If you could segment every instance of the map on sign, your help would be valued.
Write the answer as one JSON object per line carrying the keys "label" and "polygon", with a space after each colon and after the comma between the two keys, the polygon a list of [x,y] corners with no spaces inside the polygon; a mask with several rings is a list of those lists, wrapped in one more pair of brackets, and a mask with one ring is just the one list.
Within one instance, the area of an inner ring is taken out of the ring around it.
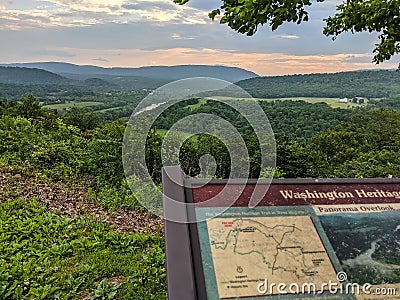
{"label": "map on sign", "polygon": [[[261,296],[257,286],[267,278],[269,282],[283,283],[288,286],[295,283],[301,286],[306,283],[313,283],[317,286],[329,281],[337,281],[335,269],[333,265],[310,216],[273,216],[275,217],[239,218],[214,218],[207,220],[207,228],[218,293],[220,298]],[[275,295],[273,287],[265,292],[265,295]]]}

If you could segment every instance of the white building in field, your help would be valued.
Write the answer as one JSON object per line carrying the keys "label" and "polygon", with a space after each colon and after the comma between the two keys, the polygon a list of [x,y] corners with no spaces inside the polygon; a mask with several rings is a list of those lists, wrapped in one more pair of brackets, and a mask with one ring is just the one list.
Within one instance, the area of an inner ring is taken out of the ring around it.
{"label": "white building in field", "polygon": [[349,101],[349,99],[347,98],[343,98],[339,99],[339,102],[342,103],[348,103]]}

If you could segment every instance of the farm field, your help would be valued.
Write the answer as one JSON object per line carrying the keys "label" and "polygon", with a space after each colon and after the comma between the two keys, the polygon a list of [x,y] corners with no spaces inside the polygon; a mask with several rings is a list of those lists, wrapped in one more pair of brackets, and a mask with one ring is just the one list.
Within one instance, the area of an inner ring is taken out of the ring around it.
{"label": "farm field", "polygon": [[[339,98],[333,98],[313,97],[293,97],[289,98],[280,98],[272,99],[273,100],[280,101],[290,100],[295,101],[304,101],[310,103],[318,103],[323,102],[334,108],[347,108],[364,106],[366,105],[368,101],[366,99],[364,104],[358,104],[350,102],[346,103],[343,103],[339,102]],[[258,99],[256,100],[265,101],[270,101],[272,100],[271,99]]]}
{"label": "farm field", "polygon": [[[369,103],[367,99],[365,99],[363,104],[358,104],[350,102],[346,103],[340,103],[339,100],[340,98],[315,97],[289,97],[287,98],[251,98],[258,101],[272,102],[273,101],[305,101],[305,102],[314,104],[315,103],[320,103],[322,102],[327,104],[333,108],[349,108],[356,107],[365,106]],[[233,100],[238,98],[236,98],[220,96],[215,96],[210,98],[210,99],[221,100]],[[243,98],[239,100],[243,100],[245,101],[250,99]]]}
{"label": "farm field", "polygon": [[191,110],[195,110],[199,108],[200,106],[204,105],[207,101],[207,99],[203,98],[201,99],[200,100],[199,98],[198,103],[190,105],[187,105],[186,108]]}
{"label": "farm field", "polygon": [[48,109],[55,109],[60,110],[67,109],[71,107],[80,107],[84,108],[94,106],[102,105],[105,103],[101,102],[91,101],[86,101],[80,102],[70,101],[70,102],[55,104],[44,105],[43,108]]}

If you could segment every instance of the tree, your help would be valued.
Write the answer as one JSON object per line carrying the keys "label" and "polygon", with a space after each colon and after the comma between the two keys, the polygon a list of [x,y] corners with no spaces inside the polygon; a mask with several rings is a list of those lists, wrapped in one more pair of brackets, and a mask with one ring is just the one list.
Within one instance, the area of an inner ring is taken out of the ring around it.
{"label": "tree", "polygon": [[[372,62],[380,63],[390,59],[394,55],[400,53],[400,0],[347,0],[346,2],[337,6],[337,13],[332,17],[325,18],[326,25],[323,30],[324,34],[328,36],[333,36],[333,40],[340,34],[346,31],[357,32],[380,32],[379,36],[380,42],[373,51],[375,55]],[[308,13],[305,8],[311,5],[311,0],[221,0],[222,4],[219,9],[215,9],[208,14],[213,21],[217,15],[223,15],[220,19],[220,24],[226,24],[237,32],[251,36],[256,32],[259,25],[268,24],[274,31],[285,22],[295,22],[299,24],[304,21],[308,21]],[[189,0],[174,0],[175,3],[182,4],[189,2]],[[317,0],[317,2],[322,2],[325,0]]]}
{"label": "tree", "polygon": [[75,106],[69,108],[63,117],[64,121],[69,125],[73,125],[84,131],[88,130],[92,130],[99,126],[101,122],[101,121],[98,116],[98,115],[93,112],[91,112],[84,108]]}
{"label": "tree", "polygon": [[31,95],[28,95],[22,98],[21,98],[17,105],[15,106],[16,114],[22,116],[26,118],[36,118],[42,115],[45,112],[42,110],[42,106],[38,98],[35,97]]}

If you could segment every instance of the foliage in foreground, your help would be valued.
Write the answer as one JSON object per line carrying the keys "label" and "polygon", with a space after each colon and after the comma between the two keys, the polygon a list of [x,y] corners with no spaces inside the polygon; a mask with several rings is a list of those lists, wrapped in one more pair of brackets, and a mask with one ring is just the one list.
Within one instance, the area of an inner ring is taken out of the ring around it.
{"label": "foliage in foreground", "polygon": [[113,232],[108,226],[103,223],[76,218],[72,219],[62,218],[55,214],[46,212],[46,207],[39,205],[35,200],[29,201],[22,198],[0,204],[0,299],[158,299],[166,299],[165,259],[162,238],[139,234],[129,235]]}

